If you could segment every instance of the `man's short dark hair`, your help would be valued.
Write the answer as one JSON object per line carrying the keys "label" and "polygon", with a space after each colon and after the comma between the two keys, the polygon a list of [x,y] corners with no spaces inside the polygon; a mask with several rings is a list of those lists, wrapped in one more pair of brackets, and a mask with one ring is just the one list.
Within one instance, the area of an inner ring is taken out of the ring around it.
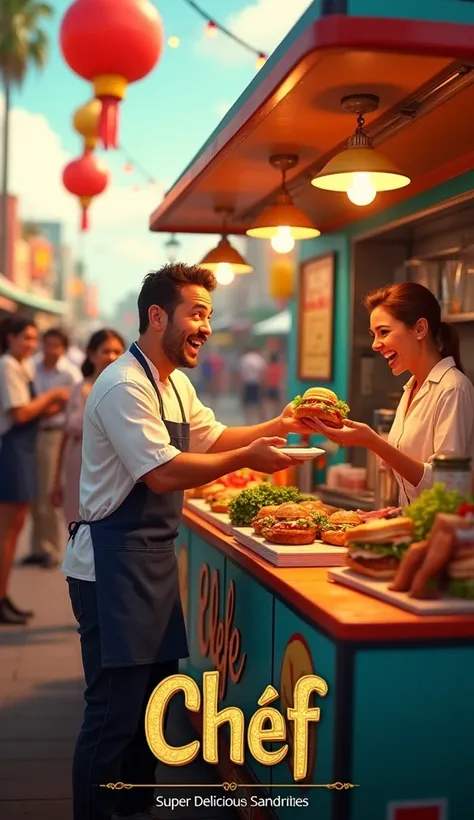
{"label": "man's short dark hair", "polygon": [[217,281],[214,275],[210,270],[196,265],[190,266],[183,263],[169,263],[158,270],[149,272],[144,279],[138,299],[139,327],[140,335],[147,330],[149,324],[148,313],[151,305],[159,305],[171,319],[176,308],[181,301],[181,289],[188,285],[198,285],[204,287],[208,292],[212,292],[216,287]]}
{"label": "man's short dark hair", "polygon": [[61,343],[66,351],[69,347],[69,338],[66,332],[61,328],[49,328],[43,335],[43,341],[47,341],[47,339],[52,338],[57,338]]}

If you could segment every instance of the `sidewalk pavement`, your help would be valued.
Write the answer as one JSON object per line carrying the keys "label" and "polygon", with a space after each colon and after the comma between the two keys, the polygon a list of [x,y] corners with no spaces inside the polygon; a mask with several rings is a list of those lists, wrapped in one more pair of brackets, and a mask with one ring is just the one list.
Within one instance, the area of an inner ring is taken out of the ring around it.
{"label": "sidewalk pavement", "polygon": [[[83,676],[76,624],[71,612],[64,575],[58,570],[44,570],[32,567],[15,567],[12,581],[12,597],[21,606],[33,609],[37,615],[27,627],[0,627],[0,817],[4,820],[71,820],[71,763],[73,751],[83,712]],[[199,796],[223,795],[217,773],[198,757],[192,765],[183,769],[158,766],[157,777],[164,783],[176,783],[177,788],[164,790],[165,797],[190,797],[190,790],[179,789],[179,783],[217,783],[213,791],[199,790]],[[162,820],[183,820],[189,818],[231,820],[235,817],[233,811],[223,808],[191,808],[173,810],[160,809]],[[179,745],[190,742],[194,735],[184,713],[177,708],[170,721],[170,742]],[[19,554],[24,553],[28,538],[28,531],[22,538]]]}

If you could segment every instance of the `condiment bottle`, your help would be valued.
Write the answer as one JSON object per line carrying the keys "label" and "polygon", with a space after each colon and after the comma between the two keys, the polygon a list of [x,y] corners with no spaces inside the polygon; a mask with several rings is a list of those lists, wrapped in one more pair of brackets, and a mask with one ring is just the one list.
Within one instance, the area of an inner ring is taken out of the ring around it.
{"label": "condiment bottle", "polygon": [[469,495],[472,491],[471,459],[469,457],[459,458],[442,455],[438,455],[433,458],[433,475],[434,483],[441,483],[449,490],[457,490],[463,495]]}

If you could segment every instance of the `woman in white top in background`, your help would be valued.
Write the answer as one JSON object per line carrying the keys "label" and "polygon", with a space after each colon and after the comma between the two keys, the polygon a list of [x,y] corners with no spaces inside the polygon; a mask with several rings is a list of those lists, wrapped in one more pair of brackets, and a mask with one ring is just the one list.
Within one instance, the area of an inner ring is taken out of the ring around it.
{"label": "woman in white top in background", "polygon": [[24,525],[29,505],[36,497],[36,439],[40,416],[55,413],[69,397],[70,389],[64,387],[54,388],[36,397],[33,381],[34,374],[30,359],[37,346],[37,329],[33,321],[27,317],[15,315],[6,319],[0,326],[0,624],[22,625],[26,623],[33,612],[19,609],[8,596],[7,590],[17,539]]}
{"label": "woman in white top in background", "polygon": [[458,334],[453,326],[441,321],[440,305],[431,291],[418,283],[408,282],[390,285],[374,291],[365,298],[365,304],[370,315],[370,332],[373,338],[372,348],[385,358],[394,375],[398,376],[407,371],[412,374],[404,389],[387,442],[367,425],[347,419],[342,430],[330,429],[315,419],[315,428],[328,438],[346,447],[363,446],[376,454],[392,469],[399,485],[401,505],[411,503],[423,490],[433,486],[432,460],[436,455],[471,457],[474,470],[474,387],[464,374],[460,359]]}
{"label": "woman in white top in background", "polygon": [[54,506],[62,506],[67,524],[79,518],[79,490],[82,459],[82,441],[84,410],[86,401],[94,383],[105,368],[124,353],[125,343],[122,337],[114,329],[104,328],[93,333],[87,345],[86,356],[81,367],[85,380],[74,387],[66,408],[66,420],[64,433],[59,452],[55,478],[51,499]]}

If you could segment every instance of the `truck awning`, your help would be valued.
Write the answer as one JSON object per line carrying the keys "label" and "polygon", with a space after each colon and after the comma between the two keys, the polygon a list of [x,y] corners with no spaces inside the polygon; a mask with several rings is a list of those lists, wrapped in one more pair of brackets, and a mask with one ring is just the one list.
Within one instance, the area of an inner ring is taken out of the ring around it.
{"label": "truck awning", "polygon": [[[402,19],[395,1],[377,6],[377,16],[367,16],[367,1],[326,0],[312,5],[273,54],[151,215],[149,224],[152,231],[185,233],[220,234],[222,217],[214,211],[219,204],[235,208],[228,233],[243,236],[261,209],[272,201],[280,183],[280,175],[268,164],[271,153],[297,153],[299,165],[287,175],[288,187],[296,205],[304,210],[323,233],[337,230],[368,215],[374,215],[474,167],[474,154],[469,114],[474,108],[474,4],[465,2],[437,3],[421,0],[412,6],[414,19]],[[356,93],[375,94],[381,99],[377,112],[366,115],[366,130],[376,147],[413,180],[406,188],[378,195],[373,203],[361,209],[353,205],[343,194],[316,189],[309,181],[333,155],[344,149],[355,128],[357,118],[341,111],[341,97]]]}

